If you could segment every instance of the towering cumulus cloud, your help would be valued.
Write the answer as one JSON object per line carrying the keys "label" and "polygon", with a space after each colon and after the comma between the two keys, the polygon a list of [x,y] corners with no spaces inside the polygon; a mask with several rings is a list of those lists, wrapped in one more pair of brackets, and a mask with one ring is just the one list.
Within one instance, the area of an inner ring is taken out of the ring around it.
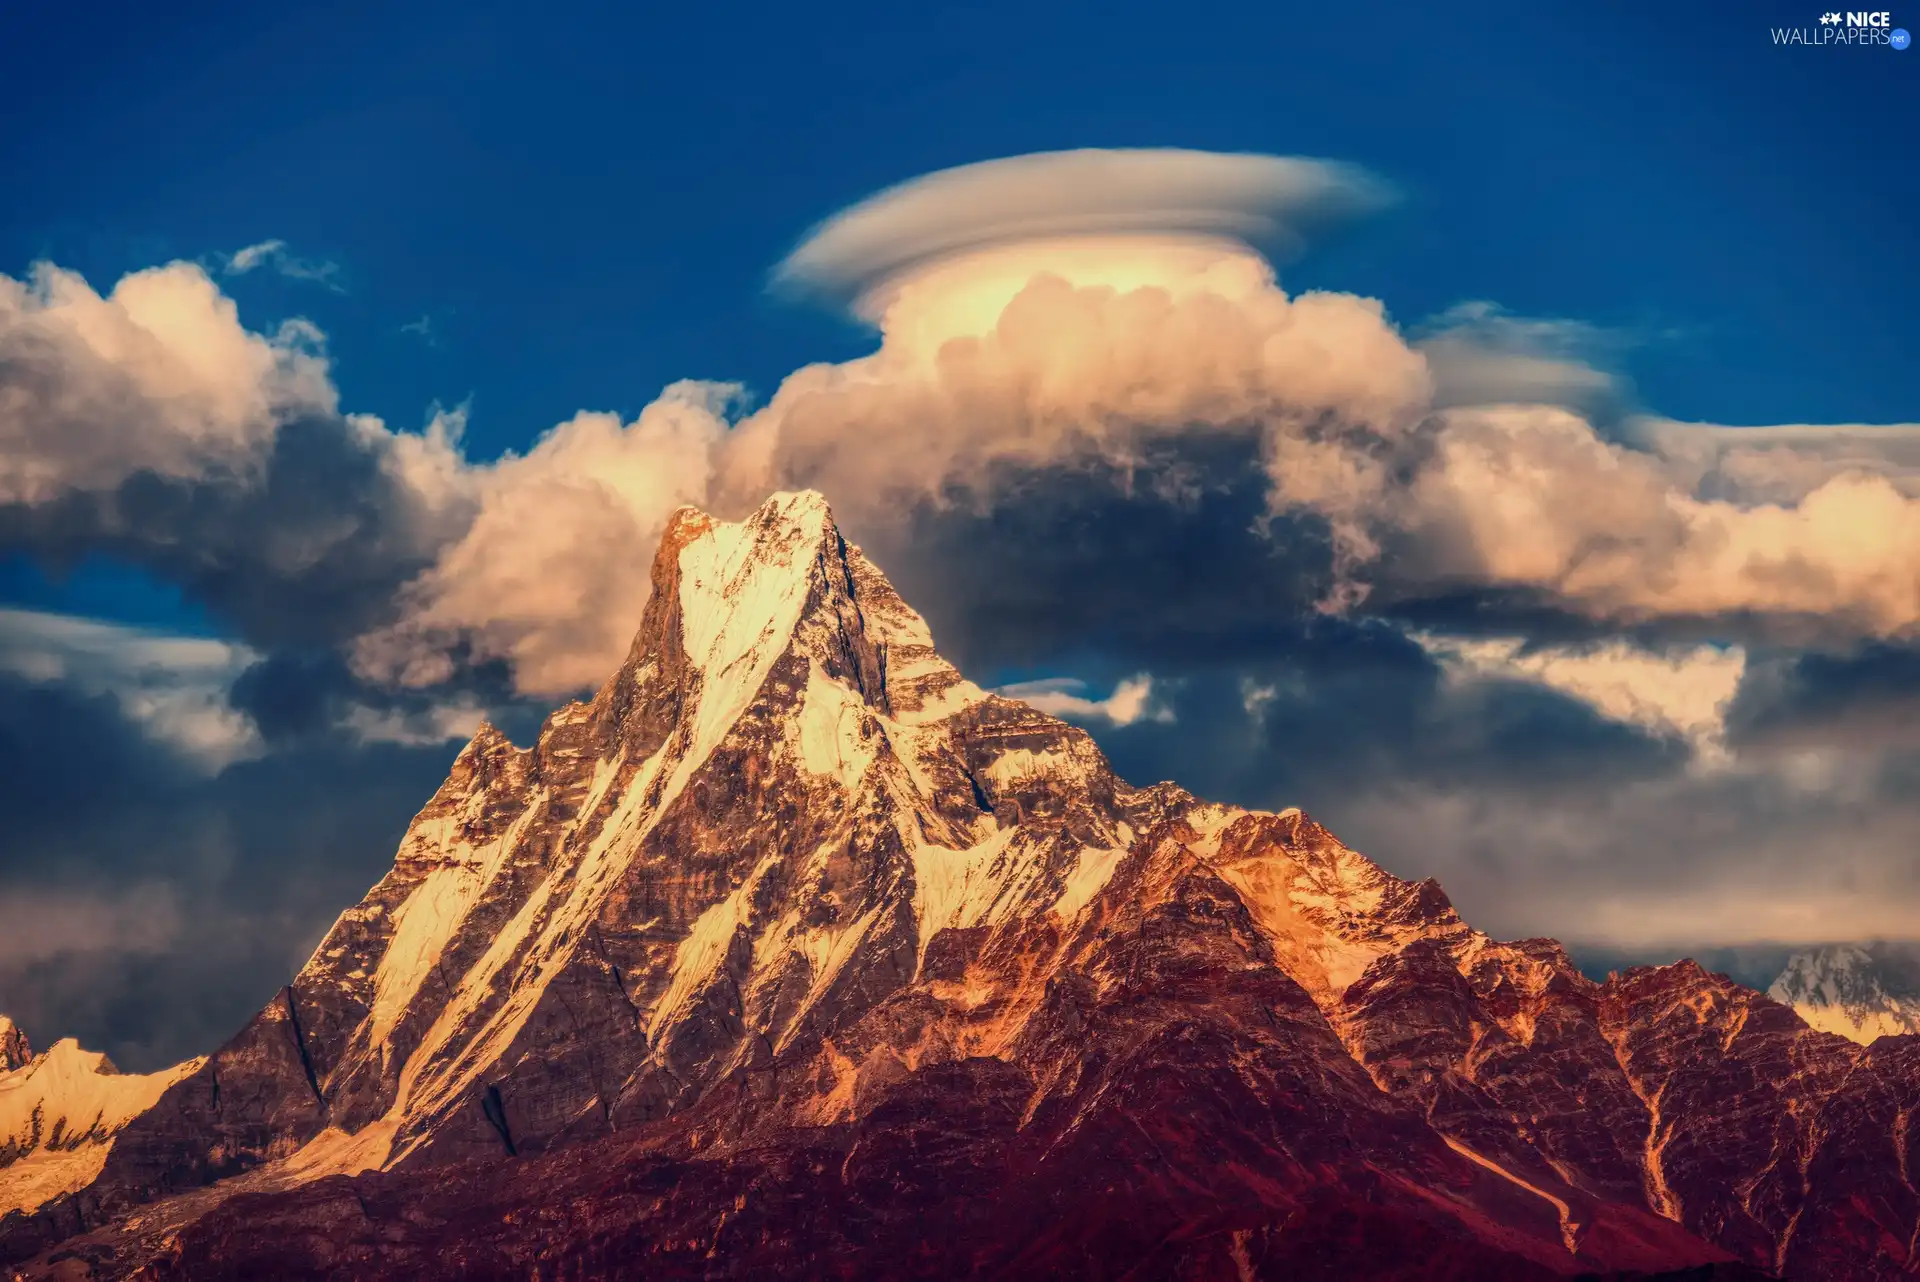
{"label": "towering cumulus cloud", "polygon": [[[524,687],[546,692],[572,687],[619,655],[646,588],[635,566],[578,554],[581,545],[622,546],[654,533],[675,503],[693,501],[737,512],[779,486],[820,486],[856,524],[881,533],[920,503],[965,499],[989,507],[1001,487],[1040,470],[1082,466],[1132,478],[1154,448],[1201,434],[1257,445],[1284,422],[1360,435],[1405,430],[1428,395],[1423,360],[1397,339],[1377,303],[1334,293],[1288,299],[1255,244],[1278,250],[1387,200],[1385,185],[1353,168],[1314,161],[1173,151],[1081,151],[992,162],[948,171],[891,190],[824,223],[775,272],[779,286],[844,303],[879,329],[879,350],[856,361],[797,370],[760,410],[732,423],[723,418],[733,389],[681,384],[630,426],[584,415],[489,474],[483,518],[405,593],[406,617],[360,646],[361,662],[405,678],[438,679],[451,643],[513,660]],[[1295,487],[1339,487],[1341,479],[1294,470]]]}

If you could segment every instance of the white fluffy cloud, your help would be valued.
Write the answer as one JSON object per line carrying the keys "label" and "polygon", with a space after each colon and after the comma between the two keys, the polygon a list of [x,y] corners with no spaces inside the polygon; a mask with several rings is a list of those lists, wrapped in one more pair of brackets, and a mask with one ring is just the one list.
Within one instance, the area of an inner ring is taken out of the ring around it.
{"label": "white fluffy cloud", "polygon": [[[966,292],[906,293],[886,318],[878,353],[843,365],[807,367],[788,378],[766,407],[739,424],[723,455],[723,484],[745,496],[781,484],[813,484],[852,506],[937,497],[949,487],[990,490],[997,471],[1097,459],[1126,466],[1156,440],[1220,432],[1275,443],[1276,483],[1290,497],[1312,499],[1345,485],[1346,460],[1326,474],[1278,466],[1283,440],[1315,441],[1330,433],[1358,441],[1408,430],[1427,393],[1425,364],[1396,337],[1377,303],[1347,295],[1312,293],[1291,299],[1275,286],[1267,266],[1245,251],[1123,258],[1119,264],[1165,268],[1158,280],[1123,290],[1104,283],[1082,284],[1051,269],[1023,281],[1010,296],[988,303]],[[1113,264],[1096,258],[1086,262],[1088,277],[1110,275]],[[1139,246],[1102,242],[1101,248],[1138,256]],[[997,274],[1001,249],[982,268]]]}
{"label": "white fluffy cloud", "polygon": [[551,430],[524,455],[510,454],[491,464],[472,467],[452,453],[449,437],[409,463],[416,484],[466,490],[477,500],[477,513],[463,535],[447,545],[434,566],[404,589],[398,622],[361,640],[355,655],[365,672],[411,685],[435,684],[453,674],[449,651],[464,643],[479,657],[510,660],[520,689],[539,694],[563,694],[603,681],[629,643],[648,595],[651,550],[673,509],[707,499],[716,449],[726,430],[723,410],[739,393],[732,386],[687,382],[671,387],[629,424],[610,414],[583,413]]}
{"label": "white fluffy cloud", "polygon": [[314,328],[292,321],[270,336],[251,332],[239,323],[236,306],[198,266],[179,262],[126,275],[104,298],[77,274],[41,264],[24,281],[0,274],[0,369],[5,369],[4,395],[0,395],[0,502],[46,502],[68,492],[107,490],[139,471],[186,478],[218,469],[244,471],[256,465],[280,422],[302,412],[331,412],[336,400]]}
{"label": "white fluffy cloud", "polygon": [[1089,698],[1087,682],[1072,678],[1050,678],[1010,684],[998,688],[996,692],[1008,698],[1024,702],[1044,713],[1073,721],[1089,721],[1123,727],[1144,720],[1167,723],[1176,719],[1173,709],[1155,700],[1153,678],[1147,674],[1139,674],[1119,681],[1105,699]]}
{"label": "white fluffy cloud", "polygon": [[1438,659],[1449,678],[1457,681],[1495,679],[1535,683],[1584,702],[1606,717],[1660,735],[1686,740],[1704,765],[1717,766],[1727,763],[1726,716],[1746,672],[1746,653],[1738,647],[1695,646],[1662,653],[1646,650],[1620,640],[1585,646],[1529,646],[1523,638],[1452,638],[1420,634],[1415,638]]}
{"label": "white fluffy cloud", "polygon": [[[1910,638],[1920,632],[1920,500],[1903,493],[1885,454],[1874,471],[1856,462],[1835,470],[1789,502],[1706,496],[1677,477],[1667,458],[1604,440],[1585,419],[1555,407],[1502,406],[1445,411],[1434,418],[1426,459],[1412,477],[1359,497],[1365,518],[1417,538],[1421,547],[1409,556],[1413,581],[1520,590],[1570,612],[1619,624],[1705,618],[1754,621],[1765,633],[1810,639]],[[1818,440],[1809,448],[1778,441],[1773,466],[1780,471],[1821,467]]]}

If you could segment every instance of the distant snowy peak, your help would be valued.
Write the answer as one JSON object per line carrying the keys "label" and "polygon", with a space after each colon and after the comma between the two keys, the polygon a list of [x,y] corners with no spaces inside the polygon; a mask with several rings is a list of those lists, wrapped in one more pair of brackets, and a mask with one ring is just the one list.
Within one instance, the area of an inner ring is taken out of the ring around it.
{"label": "distant snowy peak", "polygon": [[7,1072],[24,1066],[32,1057],[31,1047],[26,1035],[10,1017],[0,1013],[0,1072]]}
{"label": "distant snowy peak", "polygon": [[[30,1210],[58,1195],[84,1188],[97,1176],[106,1159],[111,1141],[130,1121],[152,1106],[170,1085],[198,1069],[202,1061],[196,1059],[150,1075],[121,1074],[103,1053],[86,1051],[72,1038],[59,1040],[46,1051],[0,1073],[0,1216],[12,1210]],[[25,1051],[25,1038],[9,1020],[0,1020],[0,1047],[10,1035],[19,1050]]]}
{"label": "distant snowy peak", "polygon": [[1880,1037],[1920,1032],[1920,945],[1878,941],[1858,944],[1835,944],[1795,954],[1768,991],[1773,999],[1792,1007],[1811,1027],[1842,1035],[1865,1045]]}

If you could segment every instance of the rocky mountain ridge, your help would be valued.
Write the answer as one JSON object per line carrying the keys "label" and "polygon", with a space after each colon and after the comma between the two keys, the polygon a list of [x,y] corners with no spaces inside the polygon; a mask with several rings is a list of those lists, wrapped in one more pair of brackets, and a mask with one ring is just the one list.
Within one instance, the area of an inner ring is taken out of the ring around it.
{"label": "rocky mountain ridge", "polygon": [[1868,1048],[1810,1028],[1784,1006],[1686,963],[1589,981],[1551,940],[1499,943],[1463,923],[1437,884],[1389,875],[1295,809],[1271,815],[1206,803],[1173,784],[1127,785],[1084,732],[972,685],[939,656],[924,622],[838,530],[819,495],[783,493],[737,524],[683,509],[662,538],[645,617],[626,662],[592,700],[560,707],[526,749],[485,727],[408,830],[390,873],[341,918],[300,974],[226,1046],[172,1075],[152,1102],[114,1128],[96,1166],[0,1216],[0,1255],[27,1277],[903,1276],[1544,1277],[1715,1264],[1802,1277],[1906,1276],[1920,1268],[1906,1117],[1920,1089],[1920,1041],[1888,1038]]}
{"label": "rocky mountain ridge", "polygon": [[0,1013],[0,1072],[9,1072],[23,1066],[33,1058],[31,1046],[24,1031],[8,1016]]}

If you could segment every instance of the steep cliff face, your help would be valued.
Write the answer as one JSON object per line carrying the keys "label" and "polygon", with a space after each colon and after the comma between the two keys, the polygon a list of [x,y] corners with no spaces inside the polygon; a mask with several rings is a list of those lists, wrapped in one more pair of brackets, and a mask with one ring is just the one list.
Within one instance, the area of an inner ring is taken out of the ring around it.
{"label": "steep cliff face", "polygon": [[0,1220],[0,1244],[31,1276],[81,1261],[98,1277],[387,1276],[1131,1276],[1544,1277],[1740,1260],[1820,1277],[1894,1275],[1915,1267],[1905,1111],[1916,1077],[1898,1042],[1862,1048],[1807,1028],[1786,1009],[1688,965],[1588,982],[1550,940],[1500,944],[1464,924],[1436,884],[1392,877],[1297,811],[1265,815],[1201,802],[1174,785],[1128,786],[1082,731],[971,685],[938,656],[924,623],[837,529],[818,495],[779,495],[739,524],[682,511],[662,540],[643,624],[624,665],[591,701],[559,708],[526,749],[483,729],[408,831],[391,872],[339,921],[304,969],[233,1042],[177,1074],[114,1134],[91,1181]]}

